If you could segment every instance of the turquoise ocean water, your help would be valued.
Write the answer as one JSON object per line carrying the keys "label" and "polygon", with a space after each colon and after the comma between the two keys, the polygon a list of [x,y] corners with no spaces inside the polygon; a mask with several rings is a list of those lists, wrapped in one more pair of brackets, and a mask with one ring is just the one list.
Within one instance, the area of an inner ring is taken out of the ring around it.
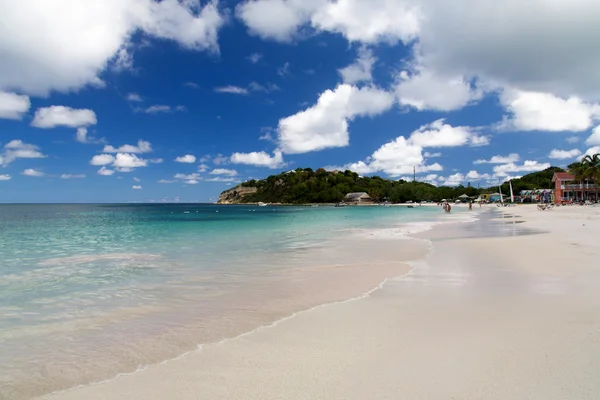
{"label": "turquoise ocean water", "polygon": [[[23,398],[109,377],[189,350],[192,342],[198,344],[235,331],[236,317],[228,313],[234,307],[238,315],[245,315],[236,301],[245,296],[263,296],[267,305],[270,293],[260,293],[260,282],[275,277],[284,283],[287,270],[301,271],[306,265],[311,248],[326,246],[329,239],[367,230],[372,231],[439,219],[442,213],[438,207],[418,207],[411,209],[400,207],[259,207],[250,205],[230,206],[191,204],[170,205],[0,205],[0,367],[0,398]],[[248,326],[263,321],[257,317],[246,321]],[[188,329],[189,321],[194,321],[195,329]],[[226,309],[224,303],[237,305]]]}

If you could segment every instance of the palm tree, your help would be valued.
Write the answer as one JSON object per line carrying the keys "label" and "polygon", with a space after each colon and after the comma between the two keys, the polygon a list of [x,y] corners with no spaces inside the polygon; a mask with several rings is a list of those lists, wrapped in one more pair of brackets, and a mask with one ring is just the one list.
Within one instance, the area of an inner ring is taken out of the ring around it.
{"label": "palm tree", "polygon": [[597,183],[600,183],[600,154],[596,154],[592,155],[588,155],[583,158],[581,163],[583,167],[583,171],[582,178],[587,179],[593,180]]}

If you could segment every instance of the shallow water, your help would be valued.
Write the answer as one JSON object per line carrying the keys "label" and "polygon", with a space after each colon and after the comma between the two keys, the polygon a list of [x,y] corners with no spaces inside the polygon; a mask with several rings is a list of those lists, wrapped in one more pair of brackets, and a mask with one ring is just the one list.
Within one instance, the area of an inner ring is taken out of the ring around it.
{"label": "shallow water", "polygon": [[[179,355],[204,343],[235,335],[303,308],[349,295],[373,279],[388,274],[387,267],[392,259],[385,250],[390,244],[381,242],[381,249],[364,239],[400,239],[439,220],[461,219],[461,212],[445,217],[438,208],[364,207],[277,207],[189,205],[0,205],[0,349],[0,398],[25,398],[106,378]],[[396,245],[398,254],[419,254],[424,250],[405,240]],[[359,267],[373,267],[372,272]]]}

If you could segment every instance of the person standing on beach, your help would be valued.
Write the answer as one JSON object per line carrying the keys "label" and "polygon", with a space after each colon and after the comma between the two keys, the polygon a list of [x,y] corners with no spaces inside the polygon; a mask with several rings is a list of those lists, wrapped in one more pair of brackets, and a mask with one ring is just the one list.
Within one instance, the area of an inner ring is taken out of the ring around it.
{"label": "person standing on beach", "polygon": [[472,209],[472,203],[473,202],[469,201],[468,206],[469,211],[473,210]]}

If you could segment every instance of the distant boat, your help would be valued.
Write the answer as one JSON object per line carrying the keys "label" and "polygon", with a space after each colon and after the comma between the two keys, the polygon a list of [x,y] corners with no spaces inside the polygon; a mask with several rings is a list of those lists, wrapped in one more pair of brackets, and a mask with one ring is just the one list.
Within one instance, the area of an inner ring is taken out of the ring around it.
{"label": "distant boat", "polygon": [[267,203],[262,202],[258,202],[258,206],[260,207],[264,207],[268,205]]}
{"label": "distant boat", "polygon": [[336,203],[335,206],[336,207],[344,207],[347,205],[343,202],[338,202],[340,203]]}

